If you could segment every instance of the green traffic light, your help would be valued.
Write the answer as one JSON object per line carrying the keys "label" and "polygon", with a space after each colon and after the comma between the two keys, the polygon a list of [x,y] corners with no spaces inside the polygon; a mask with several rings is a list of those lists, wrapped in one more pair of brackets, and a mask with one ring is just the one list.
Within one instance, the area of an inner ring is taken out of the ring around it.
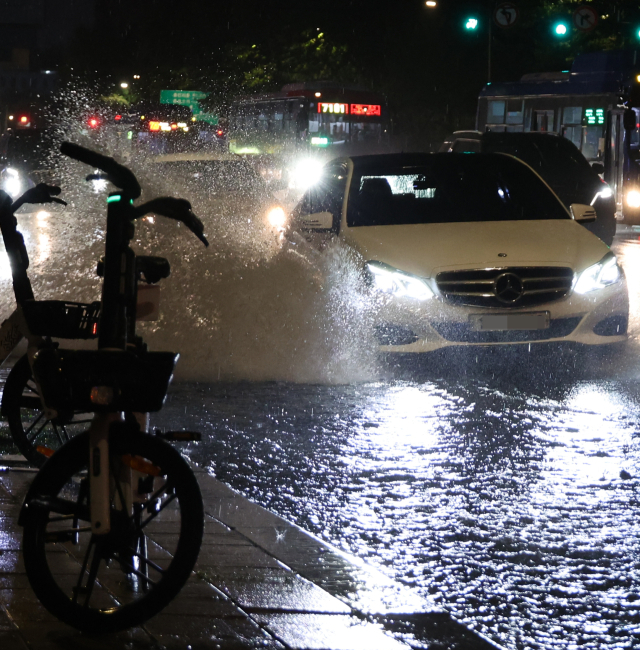
{"label": "green traffic light", "polygon": [[468,18],[465,24],[465,29],[470,30],[476,30],[479,24],[479,21],[475,18],[473,17],[469,17],[471,18]]}
{"label": "green traffic light", "polygon": [[568,28],[565,22],[559,22],[554,25],[553,31],[556,36],[561,37],[566,36],[568,32]]}

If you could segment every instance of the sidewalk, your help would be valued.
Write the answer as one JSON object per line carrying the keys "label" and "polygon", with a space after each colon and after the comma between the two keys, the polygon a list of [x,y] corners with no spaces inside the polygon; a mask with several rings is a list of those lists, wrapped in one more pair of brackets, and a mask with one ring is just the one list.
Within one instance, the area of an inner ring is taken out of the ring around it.
{"label": "sidewalk", "polygon": [[174,601],[164,611],[140,627],[116,635],[97,637],[85,636],[58,621],[42,608],[29,587],[20,553],[21,529],[15,524],[20,503],[34,472],[20,461],[20,457],[0,456],[0,649],[5,650],[73,650],[78,649],[133,650],[157,648],[189,650],[237,650],[247,648],[313,650],[406,650],[410,648],[436,650],[494,650],[499,647],[470,631],[443,612],[414,597],[405,587],[251,502],[201,470],[197,472],[206,508],[205,536],[194,574]]}

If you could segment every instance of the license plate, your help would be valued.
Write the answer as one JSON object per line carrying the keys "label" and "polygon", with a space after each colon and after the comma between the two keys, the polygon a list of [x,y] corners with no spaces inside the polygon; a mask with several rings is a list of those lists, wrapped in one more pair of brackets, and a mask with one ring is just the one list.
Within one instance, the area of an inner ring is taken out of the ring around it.
{"label": "license plate", "polygon": [[529,312],[531,313],[511,314],[478,314],[470,316],[470,323],[472,328],[477,331],[494,331],[517,330],[537,330],[549,328],[550,318],[549,312]]}

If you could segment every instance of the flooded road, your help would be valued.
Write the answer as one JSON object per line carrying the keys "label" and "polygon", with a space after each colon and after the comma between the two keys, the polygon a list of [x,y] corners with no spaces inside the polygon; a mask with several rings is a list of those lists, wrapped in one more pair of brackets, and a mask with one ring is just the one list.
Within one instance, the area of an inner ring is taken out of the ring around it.
{"label": "flooded road", "polygon": [[[164,289],[163,321],[144,327],[152,348],[181,350],[180,373],[163,412],[153,416],[153,425],[201,430],[205,440],[184,449],[192,459],[247,496],[349,552],[358,555],[508,648],[640,648],[640,437],[640,305],[640,243],[637,232],[622,231],[613,244],[627,275],[631,297],[631,339],[624,355],[581,355],[572,350],[509,349],[465,354],[440,354],[420,363],[387,364],[376,358],[366,327],[359,326],[357,316],[367,313],[351,283],[350,257],[338,250],[314,259],[280,256],[271,234],[246,215],[231,229],[228,221],[210,220],[206,230],[214,246],[206,252],[173,225],[140,224],[139,247],[169,257],[173,271]],[[98,296],[93,262],[101,253],[103,218],[97,207],[79,222],[73,211],[21,217],[31,258],[36,296],[91,300]],[[0,265],[3,318],[12,307],[8,271]]]}

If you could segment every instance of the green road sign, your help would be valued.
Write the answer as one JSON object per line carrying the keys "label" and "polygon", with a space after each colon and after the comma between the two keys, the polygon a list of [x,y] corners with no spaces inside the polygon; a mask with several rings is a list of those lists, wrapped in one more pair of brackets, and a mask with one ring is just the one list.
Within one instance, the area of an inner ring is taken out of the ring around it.
{"label": "green road sign", "polygon": [[208,93],[200,91],[170,90],[160,90],[160,104],[172,104],[189,106],[197,120],[207,122],[214,125],[218,125],[218,116],[214,114],[204,112],[199,105],[199,100],[206,98]]}

